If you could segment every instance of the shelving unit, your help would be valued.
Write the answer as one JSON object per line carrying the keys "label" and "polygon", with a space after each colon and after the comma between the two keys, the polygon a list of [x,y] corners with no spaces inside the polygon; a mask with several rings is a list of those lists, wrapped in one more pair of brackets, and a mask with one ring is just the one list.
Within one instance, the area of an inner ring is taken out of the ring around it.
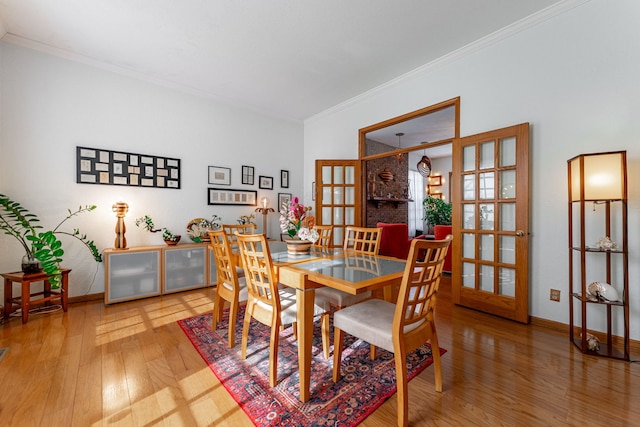
{"label": "shelving unit", "polygon": [[134,247],[123,250],[119,249],[108,249],[104,251],[105,271],[105,303],[109,304],[187,290],[205,287],[215,284],[216,276],[210,274],[210,265],[216,266],[206,244],[195,244],[172,246],[150,246]]}
{"label": "shelving unit", "polygon": [[[630,361],[628,249],[626,151],[578,155],[568,161],[569,191],[569,253],[570,339],[583,353],[623,360]],[[587,298],[589,284],[596,281],[610,283],[619,293],[621,301],[608,301],[602,298]],[[588,321],[599,317],[604,327],[605,340],[601,339],[597,350],[589,350],[586,332],[599,336],[588,328]],[[604,249],[588,245],[605,236],[609,237],[618,245],[615,249]],[[621,326],[623,336],[615,335],[614,329],[619,331]]]}

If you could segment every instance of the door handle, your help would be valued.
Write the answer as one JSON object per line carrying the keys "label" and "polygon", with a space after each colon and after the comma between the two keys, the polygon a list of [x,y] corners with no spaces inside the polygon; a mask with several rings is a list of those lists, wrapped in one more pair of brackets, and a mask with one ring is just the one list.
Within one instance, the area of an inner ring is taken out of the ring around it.
{"label": "door handle", "polygon": [[521,230],[516,230],[515,235],[518,237],[523,237],[525,236],[525,232]]}

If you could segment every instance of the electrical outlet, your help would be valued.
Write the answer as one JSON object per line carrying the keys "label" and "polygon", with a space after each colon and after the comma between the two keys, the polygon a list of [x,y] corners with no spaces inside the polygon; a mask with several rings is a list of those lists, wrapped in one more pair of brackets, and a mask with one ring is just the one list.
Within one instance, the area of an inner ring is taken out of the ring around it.
{"label": "electrical outlet", "polygon": [[555,289],[551,289],[550,292],[550,300],[553,301],[559,302],[560,300],[560,290]]}

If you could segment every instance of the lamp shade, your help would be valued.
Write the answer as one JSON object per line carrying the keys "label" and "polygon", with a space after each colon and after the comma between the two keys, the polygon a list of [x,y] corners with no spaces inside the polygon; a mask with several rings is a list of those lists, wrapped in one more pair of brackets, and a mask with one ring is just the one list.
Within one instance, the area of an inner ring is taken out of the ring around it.
{"label": "lamp shade", "polygon": [[424,154],[422,158],[419,163],[418,161],[417,168],[417,169],[420,174],[421,175],[426,178],[430,176],[431,170],[431,163],[430,158],[425,155]]}
{"label": "lamp shade", "polygon": [[585,154],[577,156],[569,160],[570,196],[571,201],[577,201],[581,200],[592,201],[613,200],[626,199],[626,151],[601,153]]}

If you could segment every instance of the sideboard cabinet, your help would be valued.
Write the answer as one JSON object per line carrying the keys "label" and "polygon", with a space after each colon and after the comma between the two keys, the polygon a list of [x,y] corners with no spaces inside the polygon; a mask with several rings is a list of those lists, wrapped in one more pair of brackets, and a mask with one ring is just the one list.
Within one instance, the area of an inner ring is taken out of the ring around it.
{"label": "sideboard cabinet", "polygon": [[108,249],[104,251],[105,271],[105,303],[108,304],[182,291],[210,286],[215,284],[215,271],[211,275],[211,270],[216,268],[213,258],[206,244],[186,244],[173,246],[144,246],[125,249]]}

